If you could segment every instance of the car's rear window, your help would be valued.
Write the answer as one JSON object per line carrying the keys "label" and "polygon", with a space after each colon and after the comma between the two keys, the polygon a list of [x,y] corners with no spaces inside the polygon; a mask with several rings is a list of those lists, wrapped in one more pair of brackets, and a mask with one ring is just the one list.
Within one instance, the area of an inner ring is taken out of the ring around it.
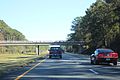
{"label": "car's rear window", "polygon": [[113,50],[109,49],[101,49],[97,51],[100,53],[106,53],[115,52]]}
{"label": "car's rear window", "polygon": [[60,47],[51,47],[50,50],[60,50]]}

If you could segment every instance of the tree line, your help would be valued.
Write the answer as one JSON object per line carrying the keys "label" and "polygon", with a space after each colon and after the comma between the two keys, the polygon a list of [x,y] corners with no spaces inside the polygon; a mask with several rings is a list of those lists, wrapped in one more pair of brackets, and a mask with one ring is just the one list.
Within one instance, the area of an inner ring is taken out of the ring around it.
{"label": "tree line", "polygon": [[[116,51],[119,52],[120,52],[120,21],[120,0],[96,0],[95,4],[94,2],[85,12],[87,13],[83,16],[77,17],[73,20],[71,27],[71,29],[73,32],[68,35],[68,41],[85,41],[86,45],[84,46],[87,46],[85,51],[82,52],[87,53],[88,53],[92,51],[94,51],[94,49],[101,47],[111,48]],[[72,47],[76,49],[76,50],[77,52],[79,47],[78,46],[74,46]]]}
{"label": "tree line", "polygon": [[0,20],[0,40],[2,41],[6,40],[4,41],[13,41],[11,40],[15,41],[16,39],[16,41],[21,40],[26,40],[24,35],[22,33],[15,29],[13,29],[6,24],[3,20]]}
{"label": "tree line", "polygon": [[[9,26],[2,20],[0,20],[0,41],[27,41],[27,40],[23,34],[22,33],[15,29],[13,29]],[[31,46],[0,46],[0,54],[7,53],[13,53],[11,54],[16,53],[21,53],[33,51],[35,50],[35,47]]]}

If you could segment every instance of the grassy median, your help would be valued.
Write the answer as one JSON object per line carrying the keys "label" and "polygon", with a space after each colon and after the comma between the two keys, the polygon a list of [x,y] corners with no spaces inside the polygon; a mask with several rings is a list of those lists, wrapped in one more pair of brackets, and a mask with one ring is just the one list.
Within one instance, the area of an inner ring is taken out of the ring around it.
{"label": "grassy median", "polygon": [[48,52],[42,52],[39,56],[34,53],[24,54],[0,54],[0,76],[3,72],[4,73],[15,67],[24,66],[31,62],[34,62],[35,60],[35,59],[44,57],[47,53]]}

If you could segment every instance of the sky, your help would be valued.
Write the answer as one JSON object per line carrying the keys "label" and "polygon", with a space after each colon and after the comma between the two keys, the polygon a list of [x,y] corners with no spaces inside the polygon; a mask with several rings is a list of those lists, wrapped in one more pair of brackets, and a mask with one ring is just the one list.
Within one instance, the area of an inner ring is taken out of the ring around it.
{"label": "sky", "polygon": [[0,20],[2,20],[8,24],[11,28],[16,29],[25,35],[26,39],[27,39],[30,41],[54,41],[65,40],[69,37],[66,36],[71,33],[71,28],[72,22],[74,18],[80,16],[84,16],[87,9],[88,8],[97,0],[0,0]]}

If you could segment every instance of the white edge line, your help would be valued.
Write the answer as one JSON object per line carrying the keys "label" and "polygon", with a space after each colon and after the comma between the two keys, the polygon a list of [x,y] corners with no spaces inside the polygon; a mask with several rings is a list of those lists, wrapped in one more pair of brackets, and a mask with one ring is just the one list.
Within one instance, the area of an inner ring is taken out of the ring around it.
{"label": "white edge line", "polygon": [[93,70],[94,69],[88,69],[95,74],[99,74],[99,73]]}

